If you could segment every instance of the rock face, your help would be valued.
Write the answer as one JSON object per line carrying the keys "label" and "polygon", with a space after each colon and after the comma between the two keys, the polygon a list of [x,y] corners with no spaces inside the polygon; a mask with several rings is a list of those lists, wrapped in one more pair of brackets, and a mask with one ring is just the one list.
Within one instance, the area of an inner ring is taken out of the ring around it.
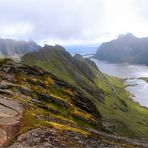
{"label": "rock face", "polygon": [[91,148],[118,148],[129,147],[133,148],[136,147],[147,148],[148,144],[140,143],[136,140],[132,140],[130,139],[112,135],[108,135],[100,132],[91,132],[91,136],[87,137],[81,134],[75,132],[67,131],[61,131],[57,129],[51,128],[38,128],[36,129],[30,130],[30,131],[18,137],[17,141],[12,145],[8,147],[11,148],[18,148],[31,147],[46,148],[61,147],[65,148],[70,147]]}
{"label": "rock face", "polygon": [[61,147],[79,147],[90,148],[88,147],[95,148],[116,148],[114,147],[119,148],[122,146],[118,146],[115,144],[113,144],[103,141],[103,138],[97,138],[97,135],[93,135],[95,136],[91,138],[90,139],[78,133],[74,133],[69,131],[63,131],[61,132],[58,130],[50,128],[37,128],[39,129],[32,130],[24,134],[19,137],[14,145],[10,146],[10,148],[16,148],[33,147],[37,147],[42,148],[42,147],[46,148]]}
{"label": "rock face", "polygon": [[22,115],[22,108],[21,106],[18,102],[7,96],[9,94],[5,93],[7,94],[0,95],[0,146],[2,146],[9,143],[13,137],[15,137],[17,132],[18,132],[20,124],[20,122]]}
{"label": "rock face", "polygon": [[0,39],[0,57],[8,57],[17,58],[15,59],[19,58],[23,55],[30,52],[36,51],[41,47],[34,42],[32,41],[25,42],[27,41],[17,41],[9,39]]}
{"label": "rock face", "polygon": [[95,58],[102,60],[105,60],[111,62],[119,63],[124,62],[128,63],[143,64],[147,64],[148,66],[148,61],[147,57],[148,51],[148,38],[138,38],[133,35],[129,33],[125,35],[121,35],[116,39],[109,42],[104,43],[99,47],[97,52],[95,56]]}
{"label": "rock face", "polygon": [[20,121],[22,117],[22,113],[23,109],[21,105],[18,100],[13,100],[12,96],[18,95],[12,90],[18,86],[16,85],[15,85],[13,81],[15,81],[15,80],[14,76],[9,73],[5,73],[6,69],[3,72],[1,69],[0,76],[0,147],[4,145],[7,145],[10,141],[11,143],[12,138],[14,138],[19,130],[20,122]]}

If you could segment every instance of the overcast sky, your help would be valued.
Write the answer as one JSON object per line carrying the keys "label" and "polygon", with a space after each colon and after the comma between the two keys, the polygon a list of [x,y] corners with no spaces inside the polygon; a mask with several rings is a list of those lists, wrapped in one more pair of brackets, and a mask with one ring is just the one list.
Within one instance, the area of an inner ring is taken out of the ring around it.
{"label": "overcast sky", "polygon": [[119,34],[130,32],[134,34],[139,37],[148,36],[148,0],[0,0],[0,37],[4,38],[8,38],[30,40],[34,40],[39,43],[43,43],[54,44],[58,43],[63,44],[72,44],[85,43],[87,44],[92,43],[99,43],[103,41],[107,41],[115,37]]}

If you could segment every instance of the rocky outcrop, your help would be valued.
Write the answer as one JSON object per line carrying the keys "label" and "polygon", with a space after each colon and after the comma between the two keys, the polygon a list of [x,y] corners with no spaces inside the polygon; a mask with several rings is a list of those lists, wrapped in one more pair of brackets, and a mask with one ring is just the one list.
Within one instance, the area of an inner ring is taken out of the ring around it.
{"label": "rocky outcrop", "polygon": [[144,143],[141,143],[137,140],[130,140],[132,139],[117,136],[106,134],[102,132],[99,132],[91,131],[92,136],[87,137],[81,134],[72,132],[70,131],[61,131],[57,129],[51,128],[39,128],[31,130],[30,131],[18,137],[14,145],[9,146],[9,148],[18,148],[31,147],[46,148],[61,147],[65,148],[70,147],[91,148],[120,148],[127,147],[134,148],[138,147],[143,148],[147,148],[148,146],[148,144]]}
{"label": "rocky outcrop", "polygon": [[20,122],[22,117],[22,112],[23,110],[21,106],[17,101],[13,100],[11,99],[13,98],[10,98],[4,95],[5,96],[1,95],[0,96],[0,147],[6,145],[16,136],[18,131],[19,131]]}
{"label": "rocky outcrop", "polygon": [[121,146],[117,146],[116,144],[111,144],[108,140],[108,142],[104,140],[104,142],[102,138],[99,138],[98,140],[97,136],[91,137],[93,138],[88,138],[80,134],[71,132],[69,131],[65,131],[61,132],[58,130],[50,128],[37,128],[39,129],[32,130],[24,134],[19,137],[18,138],[15,144],[9,147],[10,148],[17,148],[32,147],[36,147],[40,148],[44,147],[48,148],[59,147],[78,147],[83,148],[81,147],[87,148],[91,147],[92,148],[121,148]]}
{"label": "rocky outcrop", "polygon": [[[64,81],[51,74],[36,67],[32,67],[17,63],[8,59],[0,61],[0,132],[0,146],[5,146],[11,142],[15,137],[15,136],[19,134],[22,129],[34,128],[35,124],[31,125],[32,123],[32,119],[37,121],[37,126],[42,126],[45,124],[51,126],[50,122],[57,123],[62,126],[61,124],[70,125],[77,129],[76,127],[81,125],[75,124],[73,120],[72,119],[80,121],[85,122],[88,120],[90,125],[101,127],[101,116],[99,112],[93,103],[88,99],[83,96],[76,88]],[[83,118],[78,119],[74,118],[76,114]],[[71,119],[67,119],[64,117],[68,114]],[[63,116],[63,110],[66,113]],[[29,111],[29,115],[25,112]],[[40,113],[36,113],[37,110]]]}

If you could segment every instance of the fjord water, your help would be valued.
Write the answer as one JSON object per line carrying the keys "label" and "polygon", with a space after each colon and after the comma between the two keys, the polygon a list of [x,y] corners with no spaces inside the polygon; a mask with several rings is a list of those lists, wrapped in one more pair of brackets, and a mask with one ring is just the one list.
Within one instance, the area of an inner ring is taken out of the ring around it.
{"label": "fjord water", "polygon": [[137,65],[121,64],[115,64],[109,63],[105,61],[95,60],[97,59],[92,59],[97,65],[98,67],[102,72],[107,74],[113,76],[126,79],[125,81],[125,85],[127,85],[126,89],[132,94],[135,96],[133,97],[134,101],[139,103],[139,104],[143,106],[148,107],[148,83],[145,81],[138,78],[144,77],[148,77],[148,66],[141,65]]}
{"label": "fjord water", "polygon": [[84,55],[91,54],[95,54],[97,51],[97,49],[100,44],[91,44],[87,45],[77,45],[65,46],[65,48],[70,54],[71,52],[71,55],[79,54]]}
{"label": "fjord water", "polygon": [[[148,66],[140,65],[122,64],[113,64],[105,61],[95,60],[97,59],[92,59],[97,65],[98,67],[102,72],[107,74],[113,76],[126,79],[125,82],[126,88],[130,93],[134,95],[133,97],[134,101],[139,103],[139,104],[143,106],[148,107],[148,83],[145,81],[138,78],[144,77],[148,77]],[[95,54],[97,50],[97,46],[80,46],[82,47],[76,46],[71,46],[73,47],[68,47],[65,49],[73,55],[78,54],[79,54],[83,55],[93,53]]]}

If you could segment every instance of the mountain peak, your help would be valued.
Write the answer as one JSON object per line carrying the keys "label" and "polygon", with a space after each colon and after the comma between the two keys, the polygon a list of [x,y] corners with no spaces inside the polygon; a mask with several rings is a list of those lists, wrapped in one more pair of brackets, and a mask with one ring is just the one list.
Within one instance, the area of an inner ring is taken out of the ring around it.
{"label": "mountain peak", "polygon": [[138,38],[136,36],[131,33],[128,33],[124,34],[120,34],[118,37],[118,39],[129,38]]}
{"label": "mountain peak", "polygon": [[63,46],[57,44],[56,43],[55,48],[59,50],[65,51],[65,48]]}

